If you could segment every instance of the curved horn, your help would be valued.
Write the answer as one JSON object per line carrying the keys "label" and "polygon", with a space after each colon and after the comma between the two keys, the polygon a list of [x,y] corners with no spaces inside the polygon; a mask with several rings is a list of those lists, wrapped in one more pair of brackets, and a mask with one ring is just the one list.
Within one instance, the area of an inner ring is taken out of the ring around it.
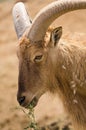
{"label": "curved horn", "polygon": [[22,2],[17,2],[19,3],[15,4],[14,8],[13,6],[13,11],[12,11],[14,23],[15,28],[18,38],[20,38],[22,36],[26,29],[30,27],[32,22],[31,21],[31,20],[28,15],[24,5]]}
{"label": "curved horn", "polygon": [[58,0],[60,1],[56,1],[50,4],[44,8],[39,12],[35,18],[31,27],[29,31],[28,32],[28,38],[33,41],[36,41],[43,40],[47,29],[52,22],[57,18],[62,15],[68,12],[80,9],[86,9],[86,0]]}

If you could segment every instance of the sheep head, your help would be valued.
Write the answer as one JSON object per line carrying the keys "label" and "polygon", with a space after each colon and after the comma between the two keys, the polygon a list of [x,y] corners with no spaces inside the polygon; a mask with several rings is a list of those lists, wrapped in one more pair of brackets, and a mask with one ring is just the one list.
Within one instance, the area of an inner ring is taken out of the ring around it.
{"label": "sheep head", "polygon": [[68,0],[59,0],[61,1],[56,1],[52,3],[40,11],[34,19],[32,23],[27,13],[23,4],[21,3],[18,4],[14,6],[13,11],[14,23],[18,38],[19,38],[19,46],[18,50],[19,64],[19,74],[18,87],[19,85],[18,91],[18,95],[17,97],[20,104],[21,105],[25,107],[26,107],[31,103],[29,102],[34,101],[34,106],[36,105],[39,98],[44,92],[49,91],[47,90],[53,91],[52,89],[54,88],[52,82],[54,82],[53,76],[54,78],[55,76],[55,59],[55,55],[53,56],[54,53],[56,49],[57,44],[61,36],[62,32],[62,27],[55,28],[51,33],[50,38],[47,45],[44,39],[46,32],[49,26],[55,19],[64,14],[71,11],[81,9],[85,9],[86,7],[86,0],[72,0],[74,1]]}
{"label": "sheep head", "polygon": [[[54,49],[55,49],[60,38],[62,33],[62,27],[57,27],[59,28],[56,28],[51,32],[50,39],[47,44],[46,41],[39,41],[37,45],[37,43],[31,43],[26,37],[22,37],[19,41],[19,45],[17,54],[19,59],[19,76],[18,87],[19,85],[18,93],[18,97],[17,97],[20,104],[25,107],[28,107],[28,105],[30,102],[34,102],[34,106],[36,105],[38,100],[43,93],[49,90],[50,78],[49,78],[51,74],[51,69],[49,69],[53,66],[51,66],[52,62],[51,52],[54,53]],[[24,102],[22,101],[25,100]]]}

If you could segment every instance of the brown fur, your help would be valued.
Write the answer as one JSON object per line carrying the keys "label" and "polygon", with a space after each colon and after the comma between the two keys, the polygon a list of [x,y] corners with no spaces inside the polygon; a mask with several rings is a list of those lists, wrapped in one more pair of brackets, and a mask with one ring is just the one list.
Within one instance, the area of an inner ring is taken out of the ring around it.
{"label": "brown fur", "polygon": [[80,130],[78,129],[85,130],[86,124],[86,106],[85,101],[86,103],[86,61],[85,63],[86,57],[85,59],[86,52],[86,48],[82,47],[82,48],[72,45],[62,45],[64,46],[58,45],[60,46],[58,51],[56,52],[58,53],[57,55],[59,60],[58,60],[56,65],[58,69],[55,70],[57,70],[56,75],[56,80],[57,78],[59,88],[61,92],[62,98],[62,99],[64,102],[64,104],[67,109],[67,110],[71,115],[76,126],[75,130]]}
{"label": "brown fur", "polygon": [[[76,38],[76,40],[71,38],[71,40],[67,35],[65,39],[65,37],[62,38],[64,39],[60,41],[56,47],[49,47],[49,39],[47,39],[49,35],[49,32],[48,32],[45,39],[45,44],[39,40],[39,44],[35,43],[26,42],[24,42],[28,40],[21,40],[23,44],[21,44],[20,43],[18,52],[19,60],[19,83],[18,98],[24,95],[26,96],[26,99],[24,104],[22,105],[24,106],[31,101],[34,97],[35,96],[39,99],[42,94],[47,91],[49,91],[53,93],[58,93],[62,100],[65,107],[71,118],[73,122],[74,128],[76,130],[85,130],[86,128],[86,46],[84,45],[84,41],[81,41],[82,43]],[[39,62],[35,62],[34,59],[36,55],[40,55],[41,53],[43,56],[42,60]],[[70,40],[70,44],[69,43]]]}

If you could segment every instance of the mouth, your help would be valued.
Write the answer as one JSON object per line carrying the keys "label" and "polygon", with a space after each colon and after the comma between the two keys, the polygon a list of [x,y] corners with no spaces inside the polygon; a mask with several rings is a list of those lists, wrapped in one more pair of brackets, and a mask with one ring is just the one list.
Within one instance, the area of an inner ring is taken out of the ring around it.
{"label": "mouth", "polygon": [[31,109],[33,108],[37,105],[38,101],[38,100],[35,96],[30,103],[25,106],[26,109]]}
{"label": "mouth", "polygon": [[37,94],[33,96],[33,98],[29,98],[32,97],[32,96],[31,95],[28,99],[28,96],[24,97],[23,96],[23,100],[22,98],[20,103],[18,98],[18,100],[19,104],[23,107],[27,109],[31,109],[35,107],[37,104],[39,99],[43,94],[42,92],[41,94]]}

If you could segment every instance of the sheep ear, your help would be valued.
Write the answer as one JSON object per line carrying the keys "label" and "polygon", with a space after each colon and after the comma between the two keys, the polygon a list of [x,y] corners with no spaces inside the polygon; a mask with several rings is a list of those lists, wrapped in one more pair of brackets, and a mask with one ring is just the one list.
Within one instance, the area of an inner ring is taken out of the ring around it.
{"label": "sheep ear", "polygon": [[62,33],[62,27],[61,26],[56,28],[51,32],[50,40],[50,44],[52,45],[49,45],[53,47],[56,46],[61,37]]}

